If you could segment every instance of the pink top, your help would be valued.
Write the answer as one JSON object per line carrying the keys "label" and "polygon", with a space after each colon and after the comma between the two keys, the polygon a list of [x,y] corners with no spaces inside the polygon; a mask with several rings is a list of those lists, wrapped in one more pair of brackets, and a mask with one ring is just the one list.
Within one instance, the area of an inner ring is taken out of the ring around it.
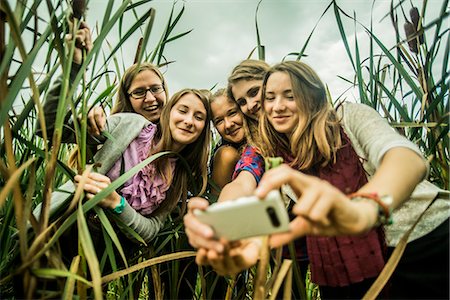
{"label": "pink top", "polygon": [[[126,199],[130,206],[142,215],[148,215],[155,211],[166,197],[166,193],[170,186],[165,182],[157,172],[154,164],[149,164],[140,170],[125,183],[119,193]],[[155,124],[149,123],[141,132],[130,144],[124,152],[121,159],[117,161],[106,175],[113,181],[117,179],[121,174],[121,168],[122,162],[124,163],[123,170],[123,174],[139,163],[149,157],[150,150],[154,147],[154,141],[157,128]],[[169,158],[170,166],[173,174],[174,173],[176,158]]]}

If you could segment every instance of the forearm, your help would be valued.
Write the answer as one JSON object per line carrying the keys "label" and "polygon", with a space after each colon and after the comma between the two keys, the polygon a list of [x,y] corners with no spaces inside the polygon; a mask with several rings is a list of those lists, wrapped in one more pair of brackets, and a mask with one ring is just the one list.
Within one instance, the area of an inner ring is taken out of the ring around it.
{"label": "forearm", "polygon": [[[130,228],[136,232],[147,244],[154,239],[161,229],[167,216],[167,213],[163,213],[155,216],[150,216],[146,217],[140,214],[135,210],[127,203],[126,204],[124,210],[118,217],[122,222],[123,220],[124,225]],[[121,230],[131,241],[137,242],[135,238],[126,231],[127,230]]]}
{"label": "forearm", "polygon": [[369,182],[360,189],[359,192],[374,192],[381,196],[386,195],[391,195],[393,198],[393,202],[390,208],[394,209],[402,204],[411,194],[419,182],[423,179],[426,174],[426,165],[421,157],[413,151],[407,148],[396,147],[388,151],[384,156],[379,167]]}
{"label": "forearm", "polygon": [[232,200],[237,198],[242,197],[253,195],[253,193],[257,186],[256,180],[250,172],[245,171],[241,171],[235,180],[231,182],[224,186],[219,196],[218,201],[225,201]]}
{"label": "forearm", "polygon": [[[47,137],[51,140],[54,132],[54,128],[57,112],[58,105],[60,97],[62,85],[62,75],[60,75],[53,84],[51,88],[47,94],[44,103],[43,108],[45,123],[47,133]],[[68,109],[63,110],[67,112],[65,117],[65,121],[63,127],[62,142],[75,142],[75,138],[72,120],[70,118],[71,111],[67,108]],[[80,68],[80,66],[76,64],[73,64],[71,70],[69,78],[69,86],[73,83],[78,72]],[[40,122],[36,122],[36,134],[42,137],[43,135],[42,128]]]}

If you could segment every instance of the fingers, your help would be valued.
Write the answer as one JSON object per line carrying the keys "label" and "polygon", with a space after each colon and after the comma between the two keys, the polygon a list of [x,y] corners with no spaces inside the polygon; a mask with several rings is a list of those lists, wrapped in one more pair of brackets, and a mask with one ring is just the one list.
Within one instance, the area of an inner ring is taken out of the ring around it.
{"label": "fingers", "polygon": [[87,52],[89,52],[91,51],[93,46],[91,33],[88,25],[86,22],[82,21],[79,28],[84,32],[84,47],[86,48]]}
{"label": "fingers", "polygon": [[[90,199],[91,198],[100,192],[102,189],[107,187],[108,185],[103,182],[98,182],[94,180],[93,180],[88,177],[85,182],[83,186],[83,188],[87,194],[86,196]],[[74,179],[76,184],[79,184],[81,180],[82,176],[78,175],[76,175]]]}
{"label": "fingers", "polygon": [[220,275],[235,275],[248,268],[256,264],[259,257],[259,253],[261,248],[261,243],[250,239],[247,240],[243,240],[238,243],[229,244],[229,245],[224,252],[224,254],[216,257],[210,255],[208,258],[211,265]]}
{"label": "fingers", "polygon": [[328,215],[329,215],[332,205],[332,201],[335,199],[332,199],[333,195],[324,194],[324,191],[326,183],[324,181],[323,184],[316,184],[314,187],[306,189],[298,200],[298,202],[293,206],[293,211],[296,215],[301,216],[315,223],[320,223],[323,225],[329,225]]}
{"label": "fingers", "polygon": [[73,57],[73,62],[77,64],[81,64],[83,57],[83,48],[88,54],[92,50],[93,46],[92,41],[90,30],[86,22],[81,22],[79,27],[74,36],[72,32],[73,32],[73,23],[69,22],[70,33],[65,36],[66,42],[70,42],[75,41],[75,47]]}
{"label": "fingers", "polygon": [[[98,173],[93,172],[88,174],[84,184],[83,188],[87,194],[86,195],[88,199],[92,198],[111,183],[109,178],[108,177]],[[80,183],[81,182],[82,176],[77,174],[74,178],[76,184]]]}
{"label": "fingers", "polygon": [[269,239],[269,245],[274,248],[279,247],[293,241],[298,238],[306,235],[311,233],[312,229],[311,224],[306,220],[301,217],[296,217],[289,225],[289,232],[284,233],[272,234]]}
{"label": "fingers", "polygon": [[105,182],[108,186],[111,182],[110,178],[105,175],[96,172],[92,172],[89,174],[89,178],[94,181],[101,182]]}
{"label": "fingers", "polygon": [[307,188],[311,176],[306,175],[289,167],[288,165],[284,164],[280,166],[270,170],[265,173],[261,179],[258,187],[255,191],[255,195],[261,199],[265,197],[271,190],[280,188],[284,184],[289,184],[297,195],[297,196],[301,194],[303,189]]}
{"label": "fingers", "polygon": [[203,248],[207,250],[212,250],[218,253],[222,253],[224,251],[224,247],[221,242],[214,238],[214,233],[211,227],[202,223],[192,214],[186,214],[184,218],[185,231],[188,238],[189,243],[195,248]]}
{"label": "fingers", "polygon": [[104,111],[102,107],[101,106],[97,106],[92,108],[89,112],[87,117],[88,119],[88,129],[90,134],[92,135],[99,136],[101,133],[105,128],[106,120],[106,116]]}
{"label": "fingers", "polygon": [[195,259],[197,264],[200,265],[209,265],[209,263],[207,257],[207,250],[203,248],[199,248],[196,255],[196,259]]}
{"label": "fingers", "polygon": [[195,248],[203,248],[207,250],[212,250],[218,253],[222,253],[224,250],[224,245],[214,237],[214,233],[213,229],[209,226],[199,221],[197,217],[195,216],[194,211],[198,209],[205,210],[209,205],[208,200],[198,197],[194,197],[189,200],[188,205],[188,213],[184,216],[184,220],[185,230],[187,236],[190,244]]}
{"label": "fingers", "polygon": [[206,199],[199,197],[193,197],[189,199],[187,206],[189,212],[193,212],[196,209],[205,210],[208,206],[209,208],[209,203]]}

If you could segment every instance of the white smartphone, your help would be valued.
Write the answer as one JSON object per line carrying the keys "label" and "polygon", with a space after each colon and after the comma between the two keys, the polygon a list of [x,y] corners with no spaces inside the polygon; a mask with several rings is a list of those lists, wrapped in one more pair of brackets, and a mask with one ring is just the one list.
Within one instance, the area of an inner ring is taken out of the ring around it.
{"label": "white smartphone", "polygon": [[211,226],[215,232],[217,238],[223,237],[230,241],[256,236],[265,235],[288,231],[289,219],[288,214],[278,190],[272,190],[263,201],[255,196],[243,197],[234,200],[211,204],[206,210],[195,210],[194,213],[200,221]]}

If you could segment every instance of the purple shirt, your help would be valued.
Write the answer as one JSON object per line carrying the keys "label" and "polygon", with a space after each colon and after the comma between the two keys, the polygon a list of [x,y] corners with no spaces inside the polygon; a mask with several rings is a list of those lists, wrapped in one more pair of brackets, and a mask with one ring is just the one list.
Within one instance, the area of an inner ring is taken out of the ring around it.
{"label": "purple shirt", "polygon": [[[140,170],[125,183],[119,192],[127,201],[133,209],[143,215],[148,215],[155,211],[166,197],[166,193],[170,186],[167,183],[158,173],[154,165],[150,163]],[[117,161],[106,175],[113,181],[121,175],[121,167],[125,173],[139,163],[148,158],[150,152],[156,144],[155,135],[157,129],[156,125],[149,123],[141,132],[130,144],[124,152],[121,159]],[[170,158],[169,160],[172,173],[174,172],[176,158]],[[122,168],[122,161],[124,165]]]}

